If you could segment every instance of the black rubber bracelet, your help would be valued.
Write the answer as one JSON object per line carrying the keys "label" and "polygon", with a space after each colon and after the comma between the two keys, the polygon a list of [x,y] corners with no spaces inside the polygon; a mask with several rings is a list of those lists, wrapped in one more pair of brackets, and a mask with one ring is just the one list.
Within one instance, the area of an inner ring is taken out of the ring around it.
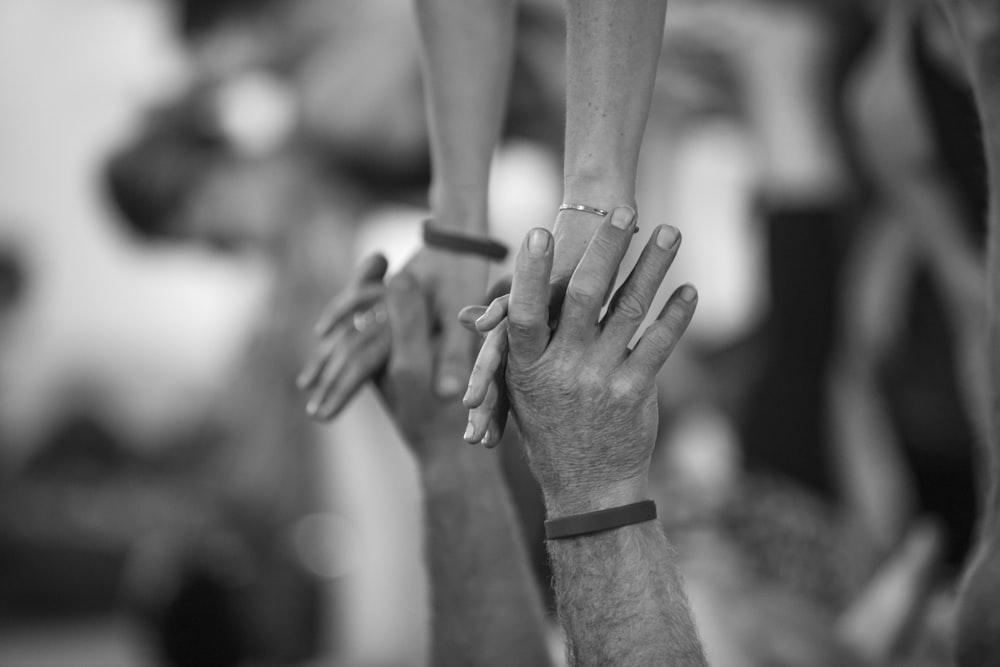
{"label": "black rubber bracelet", "polygon": [[648,500],[622,506],[576,515],[546,520],[544,524],[547,540],[562,539],[595,533],[656,519],[657,513],[654,501]]}
{"label": "black rubber bracelet", "polygon": [[504,261],[509,251],[504,244],[489,238],[479,238],[441,230],[434,227],[432,219],[426,219],[423,224],[423,241],[426,246],[458,253],[475,255],[496,261]]}

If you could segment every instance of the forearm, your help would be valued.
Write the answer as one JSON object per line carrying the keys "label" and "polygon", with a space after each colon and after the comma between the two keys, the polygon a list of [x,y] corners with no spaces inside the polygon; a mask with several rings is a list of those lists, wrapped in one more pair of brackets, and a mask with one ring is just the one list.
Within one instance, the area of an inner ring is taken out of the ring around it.
{"label": "forearm", "polygon": [[416,0],[417,15],[423,45],[422,58],[431,142],[433,177],[430,198],[436,224],[470,233],[485,233],[487,229],[487,190],[491,158],[499,137],[505,112],[513,58],[516,0]]}
{"label": "forearm", "polygon": [[661,665],[680,666],[707,665],[675,562],[675,556],[658,522],[652,521],[581,537],[550,541],[548,547],[554,570],[555,590],[560,619],[566,631],[570,665]]}
{"label": "forearm", "polygon": [[530,569],[511,502],[495,453],[457,445],[436,463],[421,465],[427,513],[427,560],[431,585],[432,611],[432,664],[446,666],[550,665],[545,642],[545,619],[540,594]]}
{"label": "forearm", "polygon": [[610,210],[621,203],[634,205],[636,174],[641,144],[649,111],[663,35],[666,0],[621,0],[617,2],[595,2],[591,0],[568,0],[567,35],[566,145],[564,171],[565,201],[593,206]]}

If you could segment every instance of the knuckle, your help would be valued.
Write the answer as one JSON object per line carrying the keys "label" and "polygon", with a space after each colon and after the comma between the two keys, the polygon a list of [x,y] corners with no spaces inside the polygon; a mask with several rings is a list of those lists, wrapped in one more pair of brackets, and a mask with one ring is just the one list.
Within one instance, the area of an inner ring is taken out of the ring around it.
{"label": "knuckle", "polygon": [[573,307],[590,308],[594,307],[599,298],[593,280],[582,279],[571,282],[567,289],[565,297],[566,306]]}
{"label": "knuckle", "polygon": [[631,291],[627,291],[619,295],[615,308],[615,311],[625,318],[632,320],[640,320],[645,317],[649,305],[645,299]]}

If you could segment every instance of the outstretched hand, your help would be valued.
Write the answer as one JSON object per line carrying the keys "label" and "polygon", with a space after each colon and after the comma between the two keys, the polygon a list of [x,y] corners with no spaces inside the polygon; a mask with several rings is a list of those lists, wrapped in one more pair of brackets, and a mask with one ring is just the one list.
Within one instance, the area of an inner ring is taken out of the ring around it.
{"label": "outstretched hand", "polygon": [[[508,345],[507,321],[510,279],[506,278],[495,284],[489,293],[494,296],[488,307],[468,306],[459,313],[459,320],[463,326],[486,337],[471,373],[463,402],[469,410],[469,427],[465,438],[470,444],[482,443],[488,447],[496,446],[502,437],[507,416],[506,390],[503,377]],[[602,219],[592,214],[573,210],[559,212],[553,229],[554,253],[551,275],[551,307],[553,312],[557,312],[570,279]]]}
{"label": "outstretched hand", "polygon": [[613,296],[603,319],[600,312],[610,293],[633,232],[635,214],[630,208],[619,208],[602,223],[568,283],[558,320],[550,324],[551,279],[555,243],[549,233],[541,229],[531,230],[518,256],[509,300],[508,323],[509,350],[506,377],[511,412],[519,426],[533,471],[542,488],[550,513],[569,514],[638,501],[646,498],[646,475],[655,440],[658,419],[655,376],[666,361],[693,315],[698,293],[688,284],[677,290],[631,351],[628,346],[643,320],[679,246],[680,232],[669,226],[657,227],[625,282]]}

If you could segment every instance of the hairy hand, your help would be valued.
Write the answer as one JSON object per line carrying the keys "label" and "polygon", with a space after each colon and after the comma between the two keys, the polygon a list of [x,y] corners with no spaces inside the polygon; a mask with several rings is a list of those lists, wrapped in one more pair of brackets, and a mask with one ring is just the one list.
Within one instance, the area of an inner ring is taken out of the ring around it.
{"label": "hairy hand", "polygon": [[[503,434],[507,413],[506,389],[503,378],[508,344],[506,319],[509,301],[509,280],[502,280],[490,290],[493,299],[488,307],[470,306],[460,312],[459,318],[463,326],[486,336],[472,371],[463,401],[469,409],[469,426],[467,441],[474,444],[480,442],[490,447],[497,445]],[[602,219],[590,213],[567,210],[559,212],[553,228],[554,256],[551,277],[550,307],[553,313],[557,313],[567,286],[572,275]]]}
{"label": "hairy hand", "polygon": [[574,513],[645,499],[646,476],[657,430],[656,373],[662,367],[692,316],[697,298],[694,288],[686,284],[671,296],[657,320],[647,329],[633,351],[627,345],[637,331],[675,255],[681,238],[675,228],[657,227],[624,285],[614,294],[605,317],[599,317],[633,233],[634,211],[621,207],[602,223],[569,281],[558,320],[550,327],[549,314],[554,246],[552,236],[543,229],[531,230],[518,256],[509,302],[508,324],[509,348],[506,378],[512,414],[520,428],[532,469],[544,492],[550,513]]}

